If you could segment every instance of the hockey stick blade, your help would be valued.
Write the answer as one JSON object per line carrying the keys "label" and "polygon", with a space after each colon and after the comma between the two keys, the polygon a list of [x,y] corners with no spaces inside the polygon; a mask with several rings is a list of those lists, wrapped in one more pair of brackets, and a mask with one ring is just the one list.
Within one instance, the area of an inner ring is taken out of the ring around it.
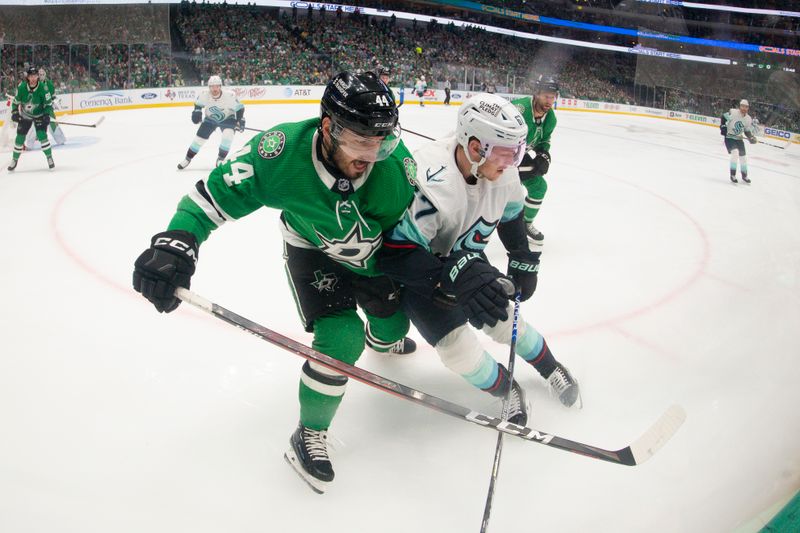
{"label": "hockey stick blade", "polygon": [[261,339],[365,384],[412,402],[454,417],[507,434],[573,453],[613,463],[631,466],[640,464],[648,459],[672,437],[686,418],[685,411],[678,405],[670,407],[660,419],[632,445],[616,451],[607,450],[508,422],[499,418],[477,412],[468,408],[417,390],[361,368],[344,363],[239,315],[184,288],[179,288],[174,292],[177,298]]}

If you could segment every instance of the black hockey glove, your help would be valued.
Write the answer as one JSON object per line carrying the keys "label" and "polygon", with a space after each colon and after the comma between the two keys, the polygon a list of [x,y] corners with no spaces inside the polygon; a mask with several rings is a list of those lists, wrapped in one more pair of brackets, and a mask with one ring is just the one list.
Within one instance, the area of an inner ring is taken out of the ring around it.
{"label": "black hockey glove", "polygon": [[750,144],[755,144],[758,142],[756,136],[751,132],[746,132],[745,134]]}
{"label": "black hockey glove", "polygon": [[728,132],[727,127],[727,125],[723,123],[723,124],[720,125],[720,133],[722,136],[726,136]]}
{"label": "black hockey glove", "polygon": [[471,323],[478,328],[484,325],[495,326],[498,320],[508,320],[507,308],[509,299],[508,292],[499,280],[504,275],[483,259],[478,252],[460,252],[450,256],[445,260],[440,285],[433,301],[448,307],[460,306]]}
{"label": "black hockey glove", "polygon": [[49,125],[50,121],[50,116],[46,114],[41,115],[43,116],[35,117],[34,120],[34,124],[37,129],[45,129]]}
{"label": "black hockey glove", "polygon": [[549,170],[551,158],[549,152],[545,150],[529,150],[524,156],[519,168],[520,177],[522,181],[545,175]]}
{"label": "black hockey glove", "polygon": [[234,129],[238,132],[243,132],[245,128],[245,120],[246,119],[242,118],[236,121]]}
{"label": "black hockey glove", "polygon": [[542,252],[533,252],[525,250],[508,252],[509,261],[508,264],[507,274],[515,283],[521,294],[521,301],[526,301],[532,296],[536,288],[538,279],[539,259]]}
{"label": "black hockey glove", "polygon": [[151,241],[151,246],[136,259],[133,275],[133,288],[153,304],[159,312],[170,312],[176,309],[181,302],[174,294],[177,287],[190,288],[190,279],[195,270],[195,266],[198,256],[198,245],[195,237],[189,232],[177,230],[173,230],[156,234]]}
{"label": "black hockey glove", "polygon": [[352,284],[357,302],[368,314],[380,318],[387,318],[397,312],[400,308],[400,298],[399,289],[389,277],[385,276],[371,277],[358,276],[353,278]]}
{"label": "black hockey glove", "polygon": [[20,122],[21,117],[17,106],[14,106],[14,107],[11,112],[11,120],[16,123]]}
{"label": "black hockey glove", "polygon": [[202,113],[201,109],[194,109],[192,112],[191,119],[194,124],[199,124],[202,120]]}

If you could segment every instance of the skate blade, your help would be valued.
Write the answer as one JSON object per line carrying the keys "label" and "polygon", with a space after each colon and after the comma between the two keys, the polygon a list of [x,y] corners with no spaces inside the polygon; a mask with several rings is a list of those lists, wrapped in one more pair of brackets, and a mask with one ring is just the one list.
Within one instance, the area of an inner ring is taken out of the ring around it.
{"label": "skate blade", "polygon": [[306,472],[301,465],[294,451],[290,449],[284,455],[284,457],[287,462],[297,473],[304,482],[317,494],[324,494],[325,491],[330,484],[330,482],[321,481]]}

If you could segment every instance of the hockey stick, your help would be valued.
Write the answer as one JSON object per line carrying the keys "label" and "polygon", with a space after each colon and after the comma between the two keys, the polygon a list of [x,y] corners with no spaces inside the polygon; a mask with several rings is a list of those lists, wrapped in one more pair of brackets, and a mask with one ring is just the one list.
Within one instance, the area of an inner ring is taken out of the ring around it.
{"label": "hockey stick", "polygon": [[782,145],[774,144],[769,142],[763,141],[759,139],[758,143],[777,148],[782,149],[786,149],[791,143],[791,141],[786,141],[786,145]]}
{"label": "hockey stick", "polygon": [[[514,303],[514,311],[512,325],[512,332],[508,368],[508,373],[509,381],[508,388],[503,405],[502,417],[505,421],[508,418],[509,402],[513,385],[513,381],[515,361],[516,357],[515,350],[517,338],[517,333],[521,293],[516,291]],[[485,533],[487,530],[500,463],[503,441],[503,433],[498,433],[495,453],[490,480],[481,527],[481,533]]]}
{"label": "hockey stick", "polygon": [[59,121],[53,121],[60,125],[64,125],[84,127],[95,128],[99,126],[103,122],[105,117],[101,116],[96,123],[92,124],[83,124],[67,122]]}
{"label": "hockey stick", "polygon": [[425,139],[433,141],[436,141],[436,139],[426,135],[419,133],[415,132],[415,131],[404,128],[402,128],[402,131],[407,132]]}
{"label": "hockey stick", "polygon": [[680,406],[674,404],[661,416],[657,422],[632,444],[619,450],[607,450],[508,422],[496,417],[480,413],[446,400],[430,395],[368,371],[342,362],[243,317],[184,288],[178,288],[175,292],[176,297],[224,321],[288,351],[370,386],[442,413],[508,434],[573,453],[613,463],[631,466],[640,464],[652,457],[674,434],[685,420],[686,414]]}

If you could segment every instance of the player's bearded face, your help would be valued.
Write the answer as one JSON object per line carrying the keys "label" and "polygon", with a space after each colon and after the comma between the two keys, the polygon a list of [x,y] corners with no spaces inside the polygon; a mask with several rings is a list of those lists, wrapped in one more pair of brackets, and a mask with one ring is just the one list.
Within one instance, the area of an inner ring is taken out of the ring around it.
{"label": "player's bearded face", "polygon": [[220,86],[216,85],[213,85],[209,87],[211,95],[216,98],[220,96],[222,92],[222,90]]}
{"label": "player's bearded face", "polygon": [[333,146],[334,141],[337,149],[333,151],[333,161],[344,174],[351,178],[359,177],[366,171],[369,164],[385,159],[393,152],[399,142],[400,134],[399,127],[391,135],[383,136],[365,136],[354,132],[330,120],[326,120],[323,126],[323,132],[327,137],[326,142]]}
{"label": "player's bearded face", "polygon": [[539,108],[545,111],[549,110],[553,107],[556,97],[556,93],[550,92],[541,92],[536,97],[536,101]]}

